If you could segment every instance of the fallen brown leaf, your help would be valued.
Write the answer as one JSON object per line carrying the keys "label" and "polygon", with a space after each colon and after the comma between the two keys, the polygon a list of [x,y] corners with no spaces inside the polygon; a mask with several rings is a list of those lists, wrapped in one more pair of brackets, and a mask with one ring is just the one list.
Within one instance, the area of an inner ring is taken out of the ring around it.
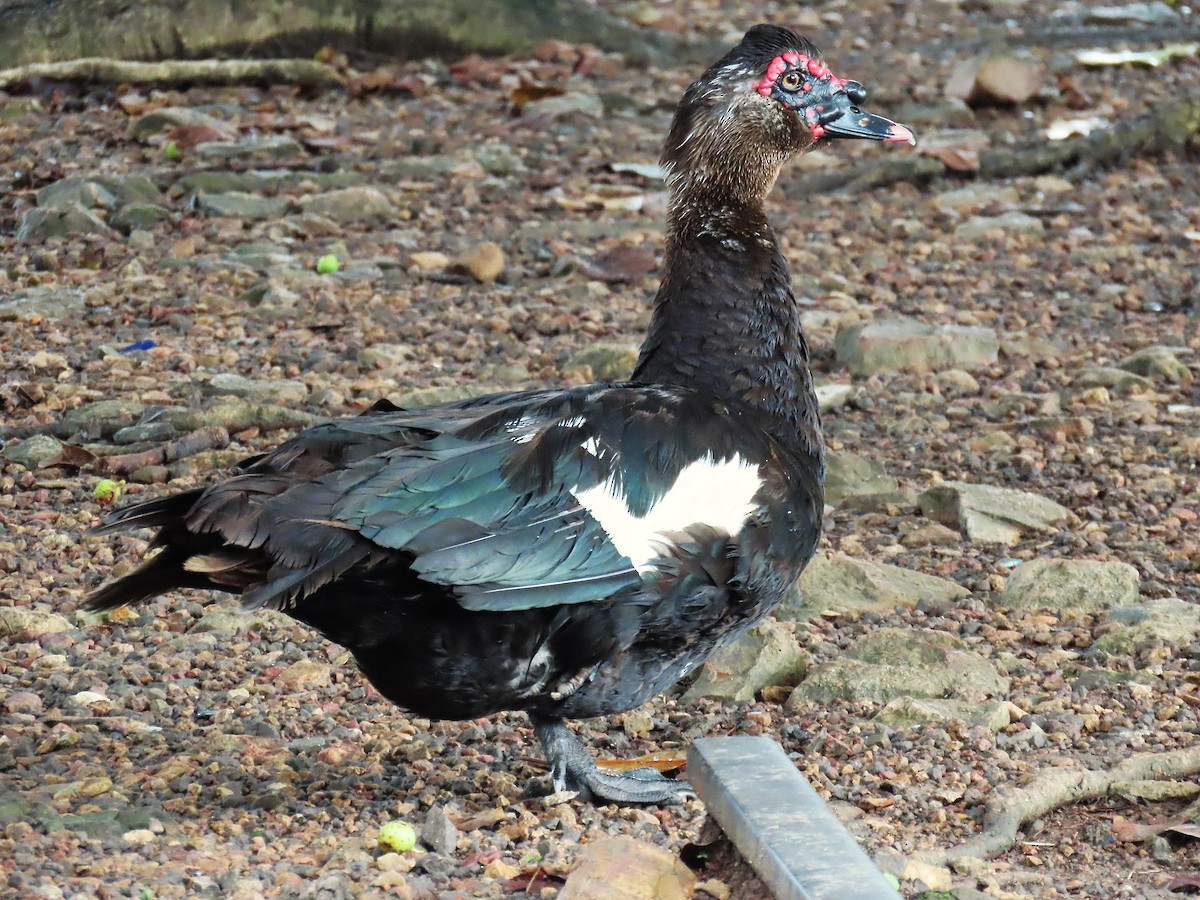
{"label": "fallen brown leaf", "polygon": [[664,774],[686,768],[686,750],[678,751],[663,751],[629,759],[598,759],[596,763],[598,768],[608,773],[617,774],[639,768],[652,768]]}

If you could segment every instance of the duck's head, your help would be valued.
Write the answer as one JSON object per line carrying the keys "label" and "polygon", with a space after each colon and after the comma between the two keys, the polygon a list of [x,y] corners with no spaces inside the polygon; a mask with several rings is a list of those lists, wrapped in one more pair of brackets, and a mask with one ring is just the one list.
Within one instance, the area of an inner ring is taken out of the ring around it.
{"label": "duck's head", "polygon": [[863,84],[834,76],[814,44],[792,31],[778,26],[756,25],[747,32],[741,42],[688,87],[679,106],[663,151],[663,163],[676,179],[720,182],[727,190],[739,183],[768,190],[782,164],[790,157],[831,139],[852,138],[889,142],[916,143],[911,129],[862,109],[867,93]]}

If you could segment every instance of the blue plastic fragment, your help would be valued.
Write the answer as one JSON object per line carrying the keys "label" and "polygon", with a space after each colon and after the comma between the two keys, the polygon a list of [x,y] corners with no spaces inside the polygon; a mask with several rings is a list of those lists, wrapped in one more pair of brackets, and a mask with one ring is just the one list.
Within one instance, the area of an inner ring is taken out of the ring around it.
{"label": "blue plastic fragment", "polygon": [[156,342],[152,340],[142,340],[121,348],[118,352],[125,353],[148,350],[156,347]]}

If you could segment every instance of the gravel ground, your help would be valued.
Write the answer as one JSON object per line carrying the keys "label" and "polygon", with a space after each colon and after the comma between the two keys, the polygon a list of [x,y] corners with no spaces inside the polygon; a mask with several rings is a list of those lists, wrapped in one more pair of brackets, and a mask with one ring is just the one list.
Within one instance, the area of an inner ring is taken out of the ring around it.
{"label": "gravel ground", "polygon": [[[104,511],[94,492],[101,476],[126,479],[123,501],[207,482],[213,470],[271,446],[309,418],[352,413],[383,397],[430,400],[518,385],[580,383],[627,359],[646,323],[665,206],[660,182],[609,163],[651,164],[691,68],[625,69],[617,56],[587,57],[586,74],[567,78],[581,57],[565,46],[526,60],[417,61],[393,66],[402,90],[348,97],[275,88],[84,91],[61,85],[0,99],[0,430],[7,452],[35,433],[57,434],[59,464],[32,469],[7,459],[0,468],[0,595],[8,634],[0,654],[0,883],[12,897],[554,896],[583,844],[627,834],[677,852],[700,837],[701,805],[659,810],[597,808],[528,796],[527,783],[542,776],[523,716],[447,724],[408,717],[376,696],[337,648],[278,615],[231,619],[193,593],[99,620],[77,612],[83,594],[145,552],[140,538],[85,539]],[[879,147],[843,147],[805,159],[785,179],[770,205],[810,319],[818,377],[857,386],[851,403],[825,415],[831,449],[873,457],[910,490],[957,479],[1033,491],[1070,509],[1073,524],[1008,546],[912,535],[930,524],[910,502],[832,513],[826,548],[953,579],[969,597],[880,613],[821,617],[798,636],[813,666],[837,658],[857,639],[882,627],[938,629],[960,637],[1004,671],[1019,716],[998,732],[954,722],[894,728],[872,721],[880,703],[783,701],[787,692],[740,704],[662,698],[637,712],[579,724],[586,741],[604,757],[680,749],[697,736],[749,732],[776,736],[873,855],[897,875],[914,852],[951,846],[977,833],[988,798],[1053,766],[1110,767],[1131,755],[1196,745],[1200,637],[1183,626],[1106,657],[1088,649],[1116,626],[1108,611],[1007,610],[994,602],[1015,562],[1041,556],[1126,561],[1139,570],[1142,598],[1200,602],[1198,337],[1200,186],[1196,146],[1181,154],[1127,160],[1113,168],[980,183],[954,177],[857,192],[805,195],[795,188],[813,170],[881,153]],[[1086,7],[940,3],[936,6],[741,4],[675,0],[656,24],[729,40],[755,20],[802,25],[825,49],[834,69],[869,85],[874,110],[900,118],[907,103],[919,136],[1009,148],[1035,143],[1052,121],[1097,115],[1114,122],[1200,86],[1197,55],[1155,69],[1076,66],[1053,29]],[[1189,797],[1152,801],[1112,797],[1055,811],[1028,825],[1011,852],[954,871],[957,897],[1161,897],[1172,879],[1200,872],[1200,852],[1185,834],[1130,841],[1117,820],[1177,821]],[[996,330],[1000,357],[967,373],[886,371],[852,377],[832,349],[839,325],[895,315]],[[942,92],[954,69],[1012,19],[1010,44],[1026,42],[1048,70],[1041,93],[1016,108],[978,109],[957,135]],[[16,236],[43,188],[69,177],[101,175],[120,185],[85,198],[98,217],[64,237]],[[193,133],[139,135],[133,123],[163,107],[210,114],[234,139],[192,148]],[[424,847],[401,855],[377,849],[377,829],[397,817],[425,827]],[[1175,348],[1145,379],[1112,375],[1116,362],[1152,345]],[[970,216],[1031,216],[1041,227],[999,225],[972,238],[961,229]],[[535,104],[512,114],[540,85],[567,86],[565,115]],[[956,212],[942,194],[974,183],[981,193]],[[129,200],[130,175],[148,177],[155,196]],[[317,259],[334,253],[341,271],[318,276]],[[205,197],[191,201],[197,173],[211,173]]]}

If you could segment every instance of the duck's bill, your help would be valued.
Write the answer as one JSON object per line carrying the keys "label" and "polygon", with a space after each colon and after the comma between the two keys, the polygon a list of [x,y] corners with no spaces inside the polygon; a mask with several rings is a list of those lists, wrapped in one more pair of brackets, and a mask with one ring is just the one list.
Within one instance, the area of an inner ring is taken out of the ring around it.
{"label": "duck's bill", "polygon": [[909,128],[883,117],[865,112],[854,107],[846,110],[836,119],[822,124],[827,137],[850,139],[863,139],[887,142],[905,142],[915,146],[916,142],[915,136]]}

